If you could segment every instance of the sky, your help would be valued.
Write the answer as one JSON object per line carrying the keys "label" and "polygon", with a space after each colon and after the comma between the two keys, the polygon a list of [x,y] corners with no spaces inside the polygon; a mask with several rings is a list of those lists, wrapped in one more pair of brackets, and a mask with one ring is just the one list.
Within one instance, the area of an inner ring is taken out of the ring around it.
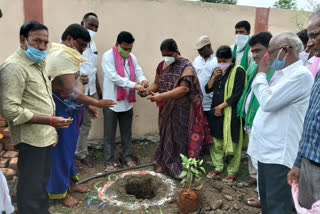
{"label": "sky", "polygon": [[[260,7],[264,7],[269,8],[267,7],[272,7],[276,0],[238,0],[237,6],[238,5],[242,5]],[[314,4],[315,5],[320,3],[320,0],[296,0],[297,5],[298,9],[310,10],[310,5]]]}
{"label": "sky", "polygon": [[[265,7],[267,8],[272,7],[276,0],[237,0],[237,5],[251,6],[258,7]],[[311,6],[315,6],[319,4],[320,4],[320,0],[296,0],[298,10],[302,9],[306,11],[310,11],[315,9]],[[200,1],[198,0],[186,0],[189,1]]]}

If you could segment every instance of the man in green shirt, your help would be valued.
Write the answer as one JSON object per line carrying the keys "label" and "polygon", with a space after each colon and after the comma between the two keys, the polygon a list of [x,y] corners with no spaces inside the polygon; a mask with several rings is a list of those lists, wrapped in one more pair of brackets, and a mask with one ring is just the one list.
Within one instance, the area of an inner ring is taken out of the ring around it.
{"label": "man in green shirt", "polygon": [[45,59],[48,42],[48,31],[47,27],[35,21],[24,23],[20,30],[20,47],[10,56],[6,59],[0,67],[0,92],[1,114],[8,120],[13,143],[19,151],[18,163],[19,177],[17,192],[17,197],[18,209],[20,214],[48,214],[49,203],[48,196],[46,189],[50,173],[51,159],[51,149],[57,142],[57,136],[56,129],[67,128],[73,120],[61,117],[55,117],[55,105],[52,96],[51,83],[44,69],[45,65],[43,59]]}

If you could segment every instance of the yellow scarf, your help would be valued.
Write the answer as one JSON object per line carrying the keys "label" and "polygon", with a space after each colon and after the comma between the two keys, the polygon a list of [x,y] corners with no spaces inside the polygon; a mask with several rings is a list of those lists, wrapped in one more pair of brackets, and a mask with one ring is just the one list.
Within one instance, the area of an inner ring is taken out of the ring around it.
{"label": "yellow scarf", "polygon": [[46,59],[46,68],[47,72],[51,77],[52,81],[55,77],[67,74],[72,74],[77,73],[80,69],[80,63],[85,62],[86,60],[76,49],[70,48],[63,44],[56,43],[52,43],[52,48],[49,50],[48,55]]}

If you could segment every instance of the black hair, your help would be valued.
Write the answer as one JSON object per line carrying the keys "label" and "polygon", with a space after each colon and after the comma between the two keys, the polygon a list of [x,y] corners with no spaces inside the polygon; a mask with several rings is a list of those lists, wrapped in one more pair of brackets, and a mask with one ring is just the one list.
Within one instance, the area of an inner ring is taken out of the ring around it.
{"label": "black hair", "polygon": [[2,18],[3,14],[1,8],[0,11],[0,18]]}
{"label": "black hair", "polygon": [[272,37],[272,34],[269,32],[261,32],[256,34],[251,37],[248,43],[249,43],[249,46],[254,46],[252,45],[260,44],[264,46],[266,48],[267,48],[269,47],[269,43]]}
{"label": "black hair", "polygon": [[217,50],[216,53],[216,57],[218,58],[229,59],[233,57],[232,55],[232,51],[230,47],[228,46],[222,45],[224,46],[220,46]]}
{"label": "black hair", "polygon": [[85,27],[79,24],[73,24],[69,25],[62,35],[61,39],[64,41],[66,40],[67,36],[71,36],[74,39],[81,39],[85,41],[86,42],[90,42],[91,40],[90,34],[89,33],[87,29],[85,29]]}
{"label": "black hair", "polygon": [[161,43],[160,48],[161,51],[166,50],[174,52],[178,52],[178,47],[176,42],[174,41],[176,40],[170,39],[166,39]]}
{"label": "black hair", "polygon": [[309,39],[307,33],[307,29],[306,29],[299,31],[297,34],[297,35],[300,39],[302,42],[304,46],[305,47],[306,47]]}
{"label": "black hair", "polygon": [[25,36],[23,37],[28,38],[29,32],[40,30],[46,30],[48,33],[48,29],[45,25],[38,23],[40,22],[34,21],[30,21],[25,23],[21,26],[20,31],[20,36]]}
{"label": "black hair", "polygon": [[240,28],[244,27],[248,33],[249,31],[250,33],[251,27],[251,26],[249,22],[245,20],[238,22],[235,26],[235,28]]}
{"label": "black hair", "polygon": [[86,13],[84,16],[82,21],[85,22],[88,20],[89,16],[93,16],[97,18],[99,17],[94,13],[92,12],[88,12],[90,13]]}
{"label": "black hair", "polygon": [[123,32],[120,32],[117,38],[117,43],[120,44],[124,42],[130,44],[134,43],[135,40],[131,33],[126,31],[121,31]]}

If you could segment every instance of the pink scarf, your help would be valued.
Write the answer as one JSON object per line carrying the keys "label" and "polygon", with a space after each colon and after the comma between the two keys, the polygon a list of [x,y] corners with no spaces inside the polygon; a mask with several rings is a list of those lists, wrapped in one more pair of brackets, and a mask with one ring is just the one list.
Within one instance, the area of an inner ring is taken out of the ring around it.
{"label": "pink scarf", "polygon": [[[128,96],[126,89],[119,86],[117,86],[117,101],[120,101],[125,99],[128,97],[129,104],[130,103],[136,102],[135,93],[135,89],[130,87]],[[117,72],[119,76],[124,77],[125,77],[123,61],[123,57],[120,54],[117,49],[117,48],[116,44],[112,49],[113,49],[113,53],[115,62],[115,67]],[[135,70],[133,61],[131,55],[129,54],[128,58],[129,62],[130,76],[130,81],[135,82]]]}
{"label": "pink scarf", "polygon": [[313,62],[309,68],[309,69],[311,72],[314,78],[315,78],[316,75],[318,71],[319,67],[320,57],[315,57],[314,61]]}

